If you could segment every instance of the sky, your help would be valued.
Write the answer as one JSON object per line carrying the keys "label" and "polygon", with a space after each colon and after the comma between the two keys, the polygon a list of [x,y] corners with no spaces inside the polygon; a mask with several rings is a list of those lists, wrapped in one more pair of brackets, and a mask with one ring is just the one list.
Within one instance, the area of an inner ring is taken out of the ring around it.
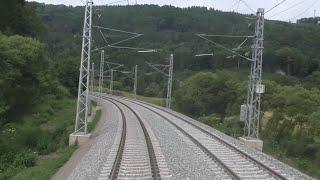
{"label": "sky", "polygon": [[[234,11],[247,14],[248,13],[252,13],[258,9],[256,8],[263,8],[267,11],[276,5],[280,3],[281,4],[269,12],[264,15],[268,19],[287,21],[295,22],[298,19],[305,17],[309,17],[320,16],[320,1],[318,0],[121,0],[93,0],[94,3],[99,5],[103,4],[124,5],[128,4],[129,1],[129,4],[135,4],[136,2],[139,4],[147,4],[170,5],[180,7],[199,6],[203,6],[218,9],[224,11]],[[35,1],[44,3],[49,4],[62,4],[75,6],[78,5],[84,5],[85,0],[27,0],[30,1]]]}

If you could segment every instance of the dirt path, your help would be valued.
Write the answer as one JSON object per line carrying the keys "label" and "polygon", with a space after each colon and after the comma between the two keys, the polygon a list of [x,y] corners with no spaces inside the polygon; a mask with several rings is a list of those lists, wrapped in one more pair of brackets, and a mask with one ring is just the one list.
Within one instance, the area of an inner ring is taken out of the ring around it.
{"label": "dirt path", "polygon": [[105,110],[105,108],[101,108],[101,117],[97,125],[96,124],[96,128],[92,133],[90,140],[85,144],[84,144],[77,149],[67,163],[62,167],[59,170],[52,178],[52,180],[63,180],[67,179],[72,172],[73,170],[76,166],[81,160],[81,159],[90,149],[90,148],[94,143],[99,135],[103,133],[101,129],[103,124],[106,119],[107,114]]}

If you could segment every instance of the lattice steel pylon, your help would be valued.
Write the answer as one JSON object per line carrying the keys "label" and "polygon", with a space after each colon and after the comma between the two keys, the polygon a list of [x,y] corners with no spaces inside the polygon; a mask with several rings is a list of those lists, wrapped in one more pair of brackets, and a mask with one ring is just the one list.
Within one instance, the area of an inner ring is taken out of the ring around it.
{"label": "lattice steel pylon", "polygon": [[170,109],[171,108],[172,92],[172,87],[173,71],[173,55],[172,53],[170,57],[169,72],[168,81],[167,92],[166,107]]}
{"label": "lattice steel pylon", "polygon": [[90,71],[91,49],[91,44],[92,38],[91,34],[92,26],[92,11],[93,1],[91,0],[86,0],[85,10],[84,23],[83,31],[82,44],[81,61],[80,68],[79,83],[78,92],[77,107],[75,127],[75,133],[80,133],[87,134],[87,120],[88,116],[89,96],[89,91]]}
{"label": "lattice steel pylon", "polygon": [[101,97],[102,95],[103,90],[102,87],[103,89],[104,77],[104,66],[105,60],[104,62],[105,58],[105,53],[103,49],[101,52],[100,70],[99,79],[99,93]]}
{"label": "lattice steel pylon", "polygon": [[262,74],[263,46],[264,36],[264,8],[259,8],[257,12],[257,19],[255,29],[255,35],[253,43],[252,57],[251,68],[251,73],[249,79],[248,92],[246,108],[246,114],[245,123],[244,136],[248,138],[257,139],[259,138],[260,110],[260,106],[261,94],[264,93],[264,86],[261,84]]}
{"label": "lattice steel pylon", "polygon": [[112,68],[110,71],[110,78],[109,91],[110,94],[113,95],[113,83],[114,71]]}
{"label": "lattice steel pylon", "polygon": [[136,65],[134,69],[134,93],[133,91],[134,95],[134,99],[137,99],[137,91],[138,77],[138,65]]}

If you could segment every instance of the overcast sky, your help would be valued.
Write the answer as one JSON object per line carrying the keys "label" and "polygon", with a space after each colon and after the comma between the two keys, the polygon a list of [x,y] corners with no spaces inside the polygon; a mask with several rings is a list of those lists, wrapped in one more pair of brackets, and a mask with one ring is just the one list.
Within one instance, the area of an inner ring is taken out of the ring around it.
{"label": "overcast sky", "polygon": [[[256,11],[257,8],[261,7],[267,10],[273,7],[284,0],[137,0],[138,4],[150,4],[167,5],[171,5],[180,7],[197,6],[213,7],[213,8],[225,11],[236,11],[242,13],[252,13],[252,10]],[[287,21],[294,21],[302,17],[313,17],[315,13],[318,17],[320,14],[320,0],[287,0],[276,8],[266,14],[266,18]],[[86,0],[27,0],[32,1],[43,2],[49,4],[54,4],[77,5],[83,5]],[[108,4],[122,0],[93,0],[95,4]],[[128,3],[126,0],[123,1],[116,4],[124,5]],[[135,4],[136,0],[129,0],[129,4]]]}

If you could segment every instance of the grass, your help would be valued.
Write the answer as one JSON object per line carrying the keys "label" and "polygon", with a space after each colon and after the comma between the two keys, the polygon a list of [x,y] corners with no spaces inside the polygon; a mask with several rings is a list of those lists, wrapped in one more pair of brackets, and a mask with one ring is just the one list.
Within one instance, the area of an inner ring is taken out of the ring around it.
{"label": "grass", "polygon": [[[13,179],[18,180],[23,179],[37,179],[41,180],[50,179],[51,177],[69,159],[76,147],[69,147],[68,142],[69,134],[73,132],[76,106],[76,100],[69,98],[64,98],[62,99],[49,99],[36,107],[33,112],[26,116],[19,122],[15,122],[7,124],[0,129],[0,145],[1,147],[0,152],[1,158],[0,179]],[[24,156],[29,152],[36,156]],[[24,163],[29,162],[27,165],[20,163]],[[40,158],[42,163],[38,163]]]}
{"label": "grass", "polygon": [[55,174],[57,170],[61,167],[68,161],[75,149],[74,147],[67,147],[58,151],[59,155],[58,157],[50,158],[49,158],[43,162],[43,164],[35,166],[30,168],[24,169],[16,176],[12,179],[15,180],[31,180],[29,179],[36,180],[49,180]]}
{"label": "grass", "polygon": [[94,130],[101,117],[101,110],[97,110],[95,114],[95,116],[93,120],[88,125],[88,131],[91,132]]}
{"label": "grass", "polygon": [[[143,96],[138,95],[137,98],[139,100],[153,104],[161,106],[164,106],[165,105],[165,101],[164,98],[153,97],[149,97]],[[132,93],[126,92],[121,92],[121,95],[125,97],[132,98],[134,98],[134,95]]]}
{"label": "grass", "polygon": [[[316,164],[309,159],[302,157],[291,157],[285,154],[286,150],[278,145],[273,141],[267,136],[262,136],[262,140],[264,141],[264,145],[263,152],[270,155],[291,166],[297,169],[318,179],[320,179],[320,174],[319,165]],[[243,130],[243,126],[241,122],[240,124],[239,117],[227,117],[224,121],[220,121],[220,118],[214,115],[199,118],[199,121],[208,125],[226,134],[235,138],[242,136]],[[262,133],[268,121],[272,116],[274,112],[265,112],[261,122],[262,128]]]}
{"label": "grass", "polygon": [[293,167],[317,179],[320,179],[320,174],[319,165],[316,164],[309,159],[308,159],[304,157],[295,157],[287,156],[284,149],[275,143],[275,142],[268,138],[263,138],[264,144],[264,149],[263,151],[267,154],[268,154]]}
{"label": "grass", "polygon": [[[165,98],[153,97],[149,97],[138,95],[137,94],[137,99],[142,101],[146,102],[160,106],[165,106]],[[115,93],[124,97],[133,98],[134,98],[134,97],[133,93],[128,92],[124,91],[114,91]],[[109,93],[109,89],[105,88],[104,87],[103,92],[108,93]],[[98,87],[95,87],[95,89],[98,93]]]}
{"label": "grass", "polygon": [[198,122],[199,121],[209,126],[213,127],[218,130],[225,133],[227,135],[234,137],[238,137],[242,136],[243,132],[243,123],[239,121],[239,116],[227,117],[222,120],[220,119],[222,118],[217,115],[213,114],[212,115],[198,118]]}
{"label": "grass", "polygon": [[[25,168],[15,171],[19,173],[12,179],[17,180],[49,180],[58,170],[61,167],[67,162],[72,155],[76,148],[77,147],[68,147],[68,140],[69,134],[73,132],[74,125],[75,105],[75,101],[72,99],[63,99],[52,102],[54,107],[52,114],[48,116],[46,113],[39,113],[38,115],[40,120],[45,116],[47,117],[45,121],[42,122],[40,127],[45,130],[54,132],[57,128],[62,127],[66,127],[63,133],[60,138],[60,148],[55,151],[43,156],[38,156],[38,160],[40,159],[39,157],[46,157],[40,161],[42,162],[30,168]],[[88,124],[88,128],[90,132],[95,128],[101,116],[101,110],[97,110],[94,118],[92,122]],[[37,124],[35,119],[31,116],[32,117],[26,117],[27,124]],[[50,106],[42,106],[42,109],[46,111],[48,110]],[[92,102],[93,107],[97,106],[97,102]],[[51,143],[57,143],[56,141]]]}
{"label": "grass", "polygon": [[267,134],[263,134],[263,132],[268,122],[272,117],[273,116],[273,112],[269,111],[265,112],[261,120],[262,132],[262,138],[264,142],[264,147],[263,151],[266,153],[295,168],[318,179],[320,179],[320,173],[319,166],[317,165],[309,159],[308,159],[304,157],[295,157],[289,156],[285,153],[286,151],[287,150],[280,146],[270,138]]}

